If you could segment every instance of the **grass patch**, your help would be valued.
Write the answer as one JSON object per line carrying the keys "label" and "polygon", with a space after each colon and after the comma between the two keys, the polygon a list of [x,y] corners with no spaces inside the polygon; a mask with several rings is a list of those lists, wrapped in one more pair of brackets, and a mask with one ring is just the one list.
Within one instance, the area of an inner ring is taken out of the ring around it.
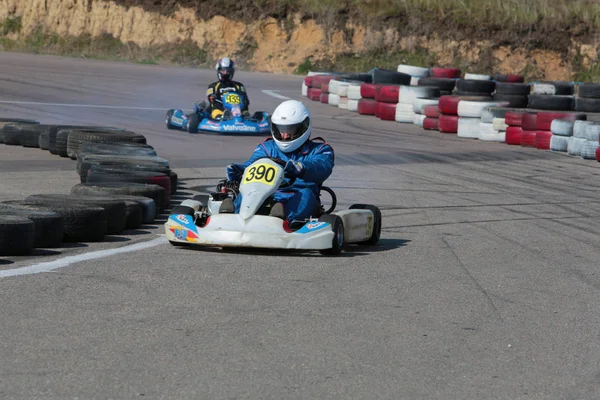
{"label": "grass patch", "polygon": [[3,37],[7,35],[7,34],[20,32],[22,27],[22,16],[11,18],[6,18],[0,25],[0,31]]}
{"label": "grass patch", "polygon": [[88,34],[77,36],[60,36],[54,33],[49,33],[40,28],[25,37],[17,40],[12,40],[5,37],[0,37],[0,50],[67,56],[71,57],[120,61],[129,61],[149,65],[162,64],[174,64],[190,66],[207,66],[210,61],[207,52],[199,47],[193,42],[189,40],[171,44],[143,48],[133,43],[124,43],[109,34],[104,34],[94,37]]}

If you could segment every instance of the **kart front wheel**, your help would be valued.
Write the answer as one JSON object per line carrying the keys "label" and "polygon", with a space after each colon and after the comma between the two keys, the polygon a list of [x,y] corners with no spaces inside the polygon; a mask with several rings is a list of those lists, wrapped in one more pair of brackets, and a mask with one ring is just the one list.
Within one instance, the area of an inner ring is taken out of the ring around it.
{"label": "kart front wheel", "polygon": [[193,113],[188,115],[187,130],[190,133],[197,133],[200,120],[200,118],[198,114],[197,113]]}
{"label": "kart front wheel", "polygon": [[320,250],[320,253],[326,255],[339,255],[341,252],[344,245],[344,228],[342,219],[339,216],[331,214],[325,214],[319,217],[319,222],[325,222],[331,225],[331,228],[334,233],[334,236],[332,240],[332,248]]}
{"label": "kart front wheel", "polygon": [[167,129],[173,130],[178,128],[170,123],[170,122],[174,112],[173,108],[167,111],[167,112],[165,121]]}

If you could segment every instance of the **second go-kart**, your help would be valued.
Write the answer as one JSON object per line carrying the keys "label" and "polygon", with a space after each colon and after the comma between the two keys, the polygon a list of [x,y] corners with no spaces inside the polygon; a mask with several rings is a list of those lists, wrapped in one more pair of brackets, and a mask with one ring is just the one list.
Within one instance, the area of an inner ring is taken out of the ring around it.
{"label": "second go-kart", "polygon": [[237,133],[247,133],[266,134],[270,132],[270,114],[266,112],[262,111],[255,112],[252,116],[245,116],[241,113],[245,105],[245,101],[243,96],[236,92],[230,92],[224,94],[221,98],[224,109],[223,117],[219,119],[212,119],[205,102],[195,104],[193,112],[189,114],[185,114],[182,110],[176,109],[172,109],[167,112],[165,122],[168,129],[183,129],[190,133],[205,132],[209,132],[226,134]]}
{"label": "second go-kart", "polygon": [[[331,206],[326,210],[320,205],[318,215],[303,221],[288,222],[277,217],[267,215],[272,202],[272,196],[278,189],[292,184],[293,180],[284,179],[283,160],[271,158],[260,158],[245,169],[241,183],[221,181],[217,187],[217,191],[208,196],[205,204],[197,199],[184,201],[178,206],[174,207],[165,225],[166,238],[174,245],[198,245],[222,247],[247,247],[281,249],[318,250],[323,254],[336,255],[341,252],[345,244],[352,243],[374,245],[378,242],[381,232],[381,212],[375,205],[355,204],[348,209],[333,213],[336,205],[336,194],[329,188],[322,186],[321,190],[329,193],[333,200]],[[219,207],[226,197],[235,197],[239,193],[243,195],[239,214],[219,213]]]}

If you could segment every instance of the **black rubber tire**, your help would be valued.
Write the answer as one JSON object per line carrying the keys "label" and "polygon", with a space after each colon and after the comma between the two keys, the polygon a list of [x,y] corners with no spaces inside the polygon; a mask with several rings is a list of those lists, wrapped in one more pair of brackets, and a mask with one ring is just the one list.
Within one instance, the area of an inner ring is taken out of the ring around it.
{"label": "black rubber tire", "polygon": [[472,92],[459,90],[455,90],[452,95],[459,96],[478,97],[486,97],[490,98],[491,97],[490,93],[482,92]]}
{"label": "black rubber tire", "polygon": [[81,129],[92,128],[91,126],[81,125],[54,125],[49,131],[48,138],[49,136],[48,145],[48,149],[51,154],[57,154],[56,145],[56,136],[58,131],[62,129]]}
{"label": "black rubber tire", "polygon": [[76,204],[80,204],[84,206],[101,207],[106,211],[106,234],[113,235],[119,234],[125,229],[126,223],[126,206],[124,201],[112,199],[104,199],[96,197],[76,197],[71,195],[55,194],[39,194],[28,196],[25,200],[26,203],[45,205],[51,203],[65,204],[69,205]]}
{"label": "black rubber tire", "polygon": [[504,94],[500,93],[496,93],[491,97],[495,101],[506,101],[509,103],[509,107],[516,108],[527,108],[528,104],[528,96]]}
{"label": "black rubber tire", "polygon": [[575,111],[587,112],[592,113],[600,113],[600,98],[585,98],[579,97],[575,99]]}
{"label": "black rubber tire", "polygon": [[93,165],[118,166],[122,168],[125,167],[133,169],[153,171],[168,174],[171,169],[163,162],[157,162],[160,160],[165,160],[159,157],[151,156],[111,155],[86,155],[85,157],[77,159],[76,169],[79,175],[84,178],[81,182],[85,182],[85,177],[87,176],[89,168]]}
{"label": "black rubber tire", "polygon": [[171,193],[172,195],[176,194],[176,193],[178,189],[178,174],[171,170],[168,174],[170,176],[171,182]]}
{"label": "black rubber tire", "polygon": [[529,95],[528,108],[544,110],[567,111],[574,110],[575,101],[573,96],[565,95],[567,96],[559,95],[546,95],[532,94]]}
{"label": "black rubber tire", "polygon": [[459,79],[456,83],[456,89],[464,92],[479,93],[485,93],[489,95],[491,93],[495,90],[496,81],[485,80]]}
{"label": "black rubber tire", "polygon": [[73,159],[78,158],[82,147],[82,144],[88,141],[98,142],[96,141],[115,143],[115,142],[124,143],[129,143],[146,144],[147,142],[145,136],[134,132],[122,130],[118,128],[102,127],[96,129],[75,129],[71,130],[68,136],[68,141],[66,147],[66,151],[69,157]]}
{"label": "black rubber tire", "polygon": [[80,195],[87,194],[110,195],[119,195],[140,196],[150,198],[155,202],[157,213],[157,215],[163,211],[165,207],[165,192],[162,186],[150,184],[150,185],[125,182],[110,182],[112,183],[82,184],[77,184],[71,189],[71,193]]}
{"label": "black rubber tire", "polygon": [[20,145],[25,147],[39,148],[39,138],[42,133],[48,133],[52,125],[32,124],[20,124],[21,131],[20,138]]}
{"label": "black rubber tire", "polygon": [[[126,198],[129,196],[92,196],[94,195],[81,196],[70,194],[74,200],[82,199],[87,200],[116,201],[123,202],[125,206],[125,229],[137,229],[143,222],[143,213],[142,206],[138,200],[133,198]],[[154,219],[155,211],[155,206],[152,211],[153,213],[152,219]],[[145,198],[149,201],[153,203],[153,200]]]}
{"label": "black rubber tire", "polygon": [[98,242],[103,240],[106,234],[106,229],[107,223],[106,216],[106,212],[103,208],[99,207],[86,206],[77,204],[60,204],[56,202],[50,202],[44,205],[29,203],[24,200],[14,200],[3,202],[9,204],[17,204],[29,209],[38,210],[52,211],[62,216],[64,224],[64,229],[63,242]]}
{"label": "black rubber tire", "polygon": [[188,133],[197,133],[198,131],[198,127],[200,122],[200,118],[198,114],[196,113],[192,113],[188,115],[188,119],[187,128]]}
{"label": "black rubber tire", "polygon": [[[107,199],[122,200],[126,202],[134,202],[138,205],[140,212],[141,223],[152,223],[157,215],[157,208],[156,203],[151,197],[116,194],[107,194],[103,193],[99,194],[89,189],[89,187],[82,184],[77,184],[71,188],[71,194],[76,197],[97,197]],[[130,224],[128,221],[128,228]]]}
{"label": "black rubber tire", "polygon": [[22,216],[10,215],[0,215],[0,256],[16,256],[29,254],[33,251],[35,243],[35,226],[33,221]]}
{"label": "black rubber tire", "polygon": [[85,141],[83,141],[77,154],[73,154],[75,158],[84,157],[87,155],[116,155],[121,156],[128,155],[157,156],[156,150],[152,146],[145,144],[130,142]]}
{"label": "black rubber tire", "polygon": [[373,80],[373,74],[367,73],[350,73],[348,74],[340,75],[335,77],[336,80],[345,81],[358,81],[366,83],[374,83]]}
{"label": "black rubber tire", "polygon": [[578,94],[579,98],[596,99],[600,99],[600,84],[596,83],[584,83],[579,85],[578,90]]}
{"label": "black rubber tire", "polygon": [[156,184],[162,186],[164,189],[166,194],[165,201],[167,205],[171,195],[171,179],[167,174],[151,171],[147,171],[123,168],[119,168],[115,166],[108,166],[92,165],[89,171],[86,179],[86,183],[113,182],[128,182],[148,184]]}
{"label": "black rubber tire", "polygon": [[417,86],[429,86],[438,88],[442,91],[452,92],[456,86],[456,80],[452,79],[444,78],[420,78]]}
{"label": "black rubber tire", "polygon": [[196,211],[192,208],[187,206],[177,205],[172,208],[170,213],[171,215],[182,214],[187,215],[194,216],[195,212]]}
{"label": "black rubber tire", "polygon": [[48,150],[49,148],[49,133],[47,132],[41,132],[39,136],[39,145],[38,147],[43,150]]}
{"label": "black rubber tire", "polygon": [[495,94],[513,95],[526,96],[530,94],[530,85],[523,83],[496,83]]}
{"label": "black rubber tire", "polygon": [[55,248],[60,247],[63,239],[64,229],[64,225],[63,218],[57,213],[50,211],[38,211],[29,209],[15,205],[0,203],[0,215],[15,215],[27,218],[34,222],[35,230],[35,240],[34,247],[39,248]]}
{"label": "black rubber tire", "polygon": [[39,121],[27,119],[13,118],[0,118],[0,143],[4,143],[4,134],[3,129],[5,125],[17,123],[22,124],[39,124]]}
{"label": "black rubber tire", "polygon": [[354,204],[349,207],[349,209],[364,209],[369,210],[373,213],[374,217],[374,228],[372,232],[371,237],[367,240],[360,243],[363,244],[373,246],[377,244],[379,240],[381,235],[382,223],[382,216],[381,212],[379,208],[373,205],[365,204]]}
{"label": "black rubber tire", "polygon": [[410,75],[403,73],[390,70],[375,68],[372,73],[373,77],[372,79],[372,83],[377,84],[389,84],[410,85],[412,77]]}
{"label": "black rubber tire", "polygon": [[339,255],[344,247],[344,228],[342,219],[338,216],[334,214],[324,214],[319,217],[319,222],[325,222],[330,224],[334,233],[334,236],[332,240],[332,248],[320,250],[320,253],[326,255]]}
{"label": "black rubber tire", "polygon": [[20,139],[22,132],[22,124],[11,123],[4,126],[2,130],[3,132],[3,143],[7,145],[20,145]]}

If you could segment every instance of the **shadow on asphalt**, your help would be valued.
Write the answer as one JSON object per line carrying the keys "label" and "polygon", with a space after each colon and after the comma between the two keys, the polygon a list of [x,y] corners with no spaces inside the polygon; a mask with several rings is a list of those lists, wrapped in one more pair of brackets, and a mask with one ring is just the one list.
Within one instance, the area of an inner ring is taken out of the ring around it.
{"label": "shadow on asphalt", "polygon": [[6,259],[0,259],[0,265],[6,265],[13,264],[14,262],[14,261]]}

